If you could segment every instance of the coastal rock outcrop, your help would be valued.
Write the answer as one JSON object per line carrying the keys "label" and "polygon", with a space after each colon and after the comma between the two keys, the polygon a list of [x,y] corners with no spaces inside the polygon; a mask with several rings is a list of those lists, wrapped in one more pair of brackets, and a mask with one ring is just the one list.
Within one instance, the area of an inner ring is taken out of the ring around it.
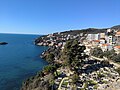
{"label": "coastal rock outcrop", "polygon": [[[71,31],[73,30],[63,32],[50,34],[43,36],[40,37],[35,40],[35,45],[42,46],[49,46],[48,50],[44,51],[41,56],[41,58],[45,59],[49,64],[48,66],[44,67],[44,69],[40,72],[37,73],[37,75],[26,80],[23,84],[21,90],[108,90],[107,88],[111,87],[111,86],[115,87],[117,82],[120,80],[120,73],[119,68],[116,69],[114,64],[113,64],[109,61],[102,59],[104,60],[98,60],[90,55],[87,55],[85,51],[86,47],[82,42],[84,40],[85,40],[88,34],[105,33],[106,33],[107,29],[100,29],[88,28],[90,29],[79,30]],[[117,85],[117,88],[111,90],[117,90],[118,87],[119,89],[119,85]],[[99,53],[95,56],[97,57],[101,54]],[[116,83],[111,83],[111,82],[115,82]],[[102,58],[104,57],[100,57],[98,58]]]}

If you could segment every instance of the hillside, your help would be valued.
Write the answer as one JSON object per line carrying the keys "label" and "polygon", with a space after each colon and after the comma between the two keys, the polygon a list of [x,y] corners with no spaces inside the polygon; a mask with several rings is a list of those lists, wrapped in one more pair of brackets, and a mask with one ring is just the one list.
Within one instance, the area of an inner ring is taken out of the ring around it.
{"label": "hillside", "polygon": [[[111,85],[110,81],[116,83],[117,83],[120,77],[118,71],[120,69],[115,69],[113,64],[112,64],[108,61],[104,60],[103,62],[100,58],[100,60],[98,60],[86,54],[84,51],[87,48],[83,45],[82,44],[82,40],[84,40],[87,36],[87,34],[93,34],[102,33],[106,33],[107,29],[108,28],[103,29],[87,28],[89,29],[75,30],[65,31],[63,32],[50,34],[42,36],[36,39],[35,42],[36,45],[45,46],[50,46],[47,50],[42,53],[41,57],[49,63],[49,65],[44,67],[43,70],[37,73],[36,76],[34,76],[28,79],[24,82],[23,83],[21,90],[107,90],[107,87],[110,87]],[[114,29],[118,30],[120,25],[119,26],[115,26],[110,29]]]}
{"label": "hillside", "polygon": [[[60,39],[64,38],[65,40],[63,41],[67,41],[67,39],[66,38],[70,36],[69,40],[70,39],[75,39],[76,38],[81,39],[79,38],[83,39],[86,38],[87,34],[91,34],[104,33],[107,31],[107,28],[101,29],[91,28],[87,28],[89,29],[74,30],[71,30],[62,32],[58,32],[54,33],[53,34],[54,37],[51,38],[57,41],[55,42],[60,42],[64,40],[60,40]],[[43,42],[45,41],[43,40],[47,41],[49,41],[51,36],[49,38],[49,34],[47,35],[46,35],[39,37],[35,40],[35,44],[37,44]],[[58,41],[57,39],[58,37],[59,39]],[[46,45],[47,44],[43,45],[46,46]],[[48,43],[50,42],[46,42]],[[47,45],[48,47],[48,44]]]}
{"label": "hillside", "polygon": [[120,25],[115,25],[117,26],[110,27],[113,29],[120,30]]}

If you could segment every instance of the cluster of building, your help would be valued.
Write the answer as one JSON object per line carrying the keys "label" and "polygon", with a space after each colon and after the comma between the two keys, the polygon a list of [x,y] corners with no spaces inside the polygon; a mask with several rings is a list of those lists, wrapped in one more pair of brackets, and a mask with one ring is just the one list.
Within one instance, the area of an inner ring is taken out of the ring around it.
{"label": "cluster of building", "polygon": [[86,53],[89,54],[91,49],[92,48],[99,47],[104,51],[102,52],[107,51],[114,49],[117,52],[115,53],[120,53],[120,32],[119,30],[111,29],[107,29],[107,31],[103,33],[90,34],[89,32],[88,34],[82,33],[78,33],[74,34],[70,33],[59,33],[49,34],[46,36],[41,37],[41,40],[36,44],[42,46],[42,45],[45,46],[50,46],[63,47],[64,49],[64,44],[65,46],[67,40],[76,39],[76,38],[85,45],[87,49],[86,48]]}
{"label": "cluster of building", "polygon": [[[74,86],[73,81],[73,77],[75,74],[75,72],[66,67],[61,67],[57,69],[57,73],[60,74],[55,78],[54,83],[55,81],[55,87],[59,90],[71,90],[75,87],[78,90],[106,90],[106,88],[110,86],[109,83],[110,82],[115,82],[120,78],[118,73],[114,70],[114,67],[108,65],[112,65],[110,64],[106,65],[102,64],[102,61],[97,61],[90,59],[90,60],[86,59],[86,63],[88,61],[80,70],[80,74],[78,76],[78,80],[76,84],[75,85],[77,86]],[[88,34],[86,33],[68,34],[62,33],[50,34],[46,36],[41,37],[41,40],[36,44],[39,45],[48,46],[52,46],[64,48],[64,44],[65,45],[67,40],[76,39],[78,39],[81,44],[81,45],[85,45],[86,47],[85,53],[89,55],[92,48],[99,47],[104,51],[108,51],[113,49],[117,52],[115,53],[120,53],[120,32],[119,30],[109,29],[106,32],[102,33],[90,34],[89,32]],[[58,60],[60,62],[58,58],[56,58],[55,61],[57,61]],[[92,62],[94,63],[91,63]]]}
{"label": "cluster of building", "polygon": [[[49,34],[46,36],[42,36],[38,43],[37,44],[37,45],[44,46],[53,46],[60,47],[64,48],[64,46],[66,43],[66,41],[73,39],[79,38],[78,39],[80,38],[80,40],[85,38],[87,35],[88,34],[78,33],[75,34],[71,33],[52,33],[54,34]],[[86,36],[85,37],[85,35],[86,35]]]}
{"label": "cluster of building", "polygon": [[89,34],[87,36],[83,43],[86,47],[87,49],[86,48],[86,53],[89,54],[90,53],[90,49],[92,48],[99,47],[104,51],[102,52],[107,51],[114,49],[116,52],[116,53],[120,53],[120,31],[112,29],[107,29],[107,32],[103,33]]}

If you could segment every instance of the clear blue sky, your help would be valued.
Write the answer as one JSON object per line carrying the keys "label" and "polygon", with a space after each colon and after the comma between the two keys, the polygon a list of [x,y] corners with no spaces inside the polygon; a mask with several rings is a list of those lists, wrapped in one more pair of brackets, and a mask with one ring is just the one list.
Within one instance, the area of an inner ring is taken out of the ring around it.
{"label": "clear blue sky", "polygon": [[57,32],[74,29],[79,29],[93,27],[98,28],[109,27],[120,24],[120,0],[0,0],[0,33],[25,33],[42,34],[46,34],[50,33]]}

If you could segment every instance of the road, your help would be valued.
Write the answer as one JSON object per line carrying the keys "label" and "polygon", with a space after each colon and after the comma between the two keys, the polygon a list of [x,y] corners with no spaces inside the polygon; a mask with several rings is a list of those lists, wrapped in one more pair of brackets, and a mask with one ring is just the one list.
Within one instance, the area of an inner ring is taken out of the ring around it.
{"label": "road", "polygon": [[[110,64],[113,64],[116,68],[120,67],[120,64],[114,62],[110,60],[108,60]],[[93,56],[89,56],[93,59],[95,59],[101,61],[106,60],[104,58],[100,58]]]}
{"label": "road", "polygon": [[61,87],[64,80],[68,79],[68,77],[64,77],[60,83],[58,89],[58,90],[62,90]]}

